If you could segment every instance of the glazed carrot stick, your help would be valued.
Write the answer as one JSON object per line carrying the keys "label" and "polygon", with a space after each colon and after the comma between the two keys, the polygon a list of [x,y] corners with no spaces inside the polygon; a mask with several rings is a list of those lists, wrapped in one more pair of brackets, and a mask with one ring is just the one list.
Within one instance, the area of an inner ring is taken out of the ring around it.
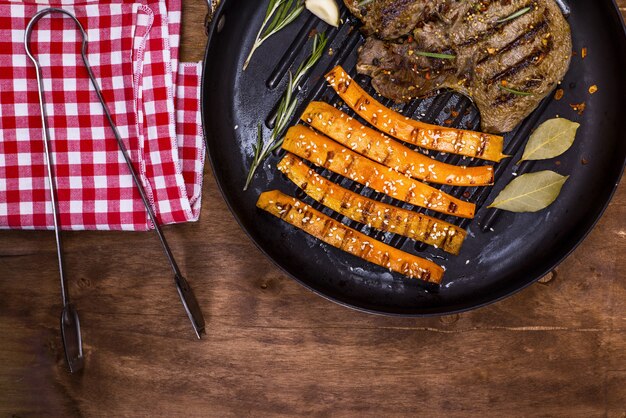
{"label": "glazed carrot stick", "polygon": [[298,200],[276,190],[267,192],[261,194],[257,202],[258,207],[330,245],[370,262],[397,272],[411,278],[419,279],[427,282],[439,284],[445,271],[439,266],[431,261],[409,254],[369,237],[338,222]]}
{"label": "glazed carrot stick", "polygon": [[366,186],[400,200],[446,214],[466,218],[473,218],[476,205],[453,197],[441,191],[357,154],[334,141],[302,125],[296,125],[287,131],[282,147],[286,150],[317,165],[328,169]]}
{"label": "glazed carrot stick", "polygon": [[336,212],[356,221],[382,231],[396,233],[441,249],[457,256],[466,236],[466,231],[456,226],[428,216],[370,199],[346,189],[318,174],[298,157],[289,153],[278,163],[278,169],[312,198]]}
{"label": "glazed carrot stick", "polygon": [[358,121],[332,106],[323,102],[311,102],[301,116],[301,120],[309,124],[317,130],[356,152],[395,170],[417,179],[434,183],[461,186],[485,186],[493,184],[493,166],[468,167],[451,165],[434,160],[401,144],[382,133],[363,125]]}
{"label": "glazed carrot stick", "polygon": [[378,129],[402,141],[427,149],[443,152],[452,153],[497,162],[509,156],[503,154],[503,137],[489,134],[427,124],[404,116],[384,106],[363,90],[341,67],[337,66],[331,72],[326,75],[326,79],[346,104],[367,121]]}

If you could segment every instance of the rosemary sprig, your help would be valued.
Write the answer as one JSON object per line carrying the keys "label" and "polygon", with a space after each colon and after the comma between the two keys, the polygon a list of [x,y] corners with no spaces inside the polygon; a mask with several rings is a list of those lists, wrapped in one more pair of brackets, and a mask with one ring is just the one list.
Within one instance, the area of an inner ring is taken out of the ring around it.
{"label": "rosemary sprig", "polygon": [[504,23],[511,20],[518,18],[532,10],[532,7],[529,6],[519,10],[516,12],[505,18],[496,21],[495,23]]}
{"label": "rosemary sprig", "polygon": [[255,41],[247,58],[243,66],[243,70],[246,70],[255,51],[269,38],[281,30],[292,22],[301,14],[304,9],[304,4],[303,0],[299,0],[294,4],[294,0],[270,0],[265,17],[257,35]]}
{"label": "rosemary sprig", "polygon": [[456,58],[456,55],[441,53],[435,53],[420,51],[414,51],[414,54],[426,57],[441,59],[447,59],[452,60]]}
{"label": "rosemary sprig", "polygon": [[295,94],[299,84],[313,66],[318,62],[322,55],[327,44],[327,39],[325,33],[316,34],[313,40],[312,53],[297,69],[294,76],[290,71],[287,88],[281,101],[278,108],[273,129],[267,142],[263,140],[261,124],[258,125],[257,136],[257,140],[254,150],[254,157],[250,167],[245,186],[244,191],[248,188],[256,171],[267,157],[277,149],[281,147],[284,139],[281,135],[288,125],[296,109],[298,102]]}
{"label": "rosemary sprig", "polygon": [[529,96],[533,95],[533,93],[520,91],[520,90],[513,89],[508,87],[501,84],[499,84],[499,87],[503,90],[512,94],[520,96]]}

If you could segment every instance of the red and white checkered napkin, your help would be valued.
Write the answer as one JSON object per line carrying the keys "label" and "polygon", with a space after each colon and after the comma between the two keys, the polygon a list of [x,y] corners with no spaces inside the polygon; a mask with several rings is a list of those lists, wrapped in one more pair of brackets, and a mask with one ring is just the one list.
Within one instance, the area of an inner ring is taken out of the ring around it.
{"label": "red and white checkered napkin", "polygon": [[[198,220],[199,216],[205,151],[200,122],[200,63],[178,63],[178,50],[181,14],[181,0],[94,1],[90,0],[50,2],[0,0],[0,228],[29,229],[51,229],[53,223],[47,180],[35,70],[25,53],[23,42],[25,26],[36,12],[51,5],[62,7],[75,15],[88,33],[88,58],[107,103],[160,223],[165,224]],[[46,104],[53,153],[62,228],[76,230],[145,230],[151,227],[143,205],[82,63],[80,52],[80,35],[71,19],[56,14],[39,21],[33,33],[32,47],[42,66]]]}

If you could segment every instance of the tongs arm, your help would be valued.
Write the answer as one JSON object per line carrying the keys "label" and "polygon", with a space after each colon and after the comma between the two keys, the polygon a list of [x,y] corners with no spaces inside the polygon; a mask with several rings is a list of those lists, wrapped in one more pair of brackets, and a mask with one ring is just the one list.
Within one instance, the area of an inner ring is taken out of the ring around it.
{"label": "tongs arm", "polygon": [[61,318],[61,329],[65,351],[69,366],[72,372],[82,368],[83,362],[82,344],[78,314],[70,302],[66,279],[64,273],[62,245],[53,163],[50,147],[49,127],[47,122],[41,66],[31,50],[31,39],[34,26],[46,15],[54,13],[60,13],[72,19],[82,36],[81,53],[82,59],[92,85],[101,104],[106,118],[144,205],[149,218],[162,245],[165,253],[174,273],[174,281],[182,303],[198,338],[205,332],[205,321],[195,295],[188,282],[182,275],[158,222],[153,209],[146,195],[145,190],[134,168],[128,152],[116,126],[88,60],[87,55],[88,40],[86,31],[78,19],[72,14],[64,9],[52,7],[41,10],[31,19],[26,28],[24,41],[26,53],[36,68],[42,126],[48,170],[48,176],[50,189],[61,282],[62,297],[64,309]]}

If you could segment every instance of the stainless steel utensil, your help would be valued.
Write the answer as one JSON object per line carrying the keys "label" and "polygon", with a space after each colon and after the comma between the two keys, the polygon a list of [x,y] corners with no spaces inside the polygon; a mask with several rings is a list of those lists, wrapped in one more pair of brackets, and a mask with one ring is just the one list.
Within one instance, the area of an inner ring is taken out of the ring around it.
{"label": "stainless steel utensil", "polygon": [[63,309],[60,320],[63,345],[69,370],[73,373],[82,369],[84,365],[84,359],[82,347],[82,340],[78,313],[71,303],[64,270],[63,250],[60,232],[60,222],[56,190],[53,161],[50,146],[49,128],[47,122],[43,90],[43,83],[39,64],[30,49],[30,38],[34,24],[45,14],[45,10],[36,15],[27,26],[25,37],[25,46],[27,55],[35,65],[38,85],[42,127],[50,193],[59,268]]}
{"label": "stainless steel utensil", "polygon": [[74,307],[70,302],[63,265],[63,256],[53,163],[50,147],[49,129],[45,107],[44,91],[41,68],[30,47],[31,36],[34,27],[39,20],[48,14],[57,13],[67,16],[74,21],[82,36],[81,56],[93,87],[104,110],[105,115],[117,142],[120,150],[143,202],[148,216],[163,247],[164,251],[174,273],[174,280],[179,296],[198,339],[205,331],[205,321],[194,293],[186,279],[182,275],[146,195],[145,191],[135,171],[128,153],[104,99],[101,91],[87,58],[87,47],[88,43],[87,34],[80,22],[72,13],[60,8],[46,8],[34,15],[27,26],[24,41],[26,52],[36,68],[42,124],[43,130],[53,213],[61,282],[62,298],[64,307],[61,319],[61,328],[64,347],[70,371],[75,372],[83,367],[82,343],[78,315]]}

